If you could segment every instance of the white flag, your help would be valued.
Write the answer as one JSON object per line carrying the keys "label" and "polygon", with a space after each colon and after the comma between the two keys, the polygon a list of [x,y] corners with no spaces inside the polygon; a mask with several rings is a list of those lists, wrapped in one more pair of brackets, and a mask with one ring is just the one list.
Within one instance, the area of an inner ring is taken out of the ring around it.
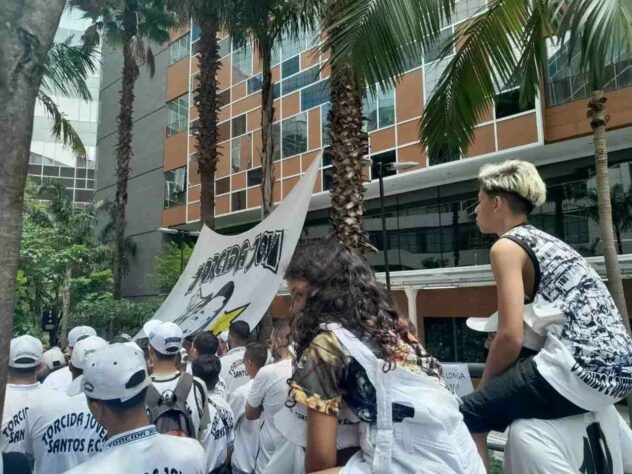
{"label": "white flag", "polygon": [[268,308],[277,292],[301,234],[320,162],[320,156],[311,166],[291,192],[268,217],[252,229],[239,235],[223,236],[204,226],[186,268],[169,295],[152,319],[163,321],[172,321],[179,325],[186,335],[203,330],[211,330],[216,334],[227,329],[233,320],[244,320],[254,329]]}

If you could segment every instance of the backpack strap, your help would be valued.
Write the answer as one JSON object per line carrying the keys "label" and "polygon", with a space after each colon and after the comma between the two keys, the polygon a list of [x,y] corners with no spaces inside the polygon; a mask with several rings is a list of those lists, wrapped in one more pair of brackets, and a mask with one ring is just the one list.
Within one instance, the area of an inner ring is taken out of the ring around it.
{"label": "backpack strap", "polygon": [[377,357],[366,345],[352,333],[336,323],[326,325],[326,329],[333,332],[339,341],[350,354],[365,370],[376,391],[377,415],[377,430],[372,463],[372,473],[391,473],[390,467],[392,455],[393,443],[392,398],[392,383],[391,376],[394,371],[384,372],[383,368],[385,362]]}
{"label": "backpack strap", "polygon": [[152,424],[154,422],[153,417],[153,413],[157,406],[161,396],[160,391],[159,393],[156,387],[153,384],[153,383],[148,386],[148,390],[147,390],[145,403],[150,415],[151,420]]}

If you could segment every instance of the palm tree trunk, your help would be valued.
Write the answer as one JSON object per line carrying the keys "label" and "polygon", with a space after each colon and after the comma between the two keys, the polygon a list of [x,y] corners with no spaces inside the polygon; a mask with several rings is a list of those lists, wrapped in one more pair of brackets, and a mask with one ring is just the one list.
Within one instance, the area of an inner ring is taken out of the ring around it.
{"label": "palm tree trunk", "polygon": [[362,180],[362,160],[368,149],[368,134],[362,130],[362,88],[355,83],[349,70],[333,71],[330,81],[330,97],[331,107],[328,118],[330,125],[330,139],[332,155],[331,161],[333,170],[333,185],[330,191],[332,204],[330,217],[333,235],[346,247],[364,253],[374,250],[363,227],[363,194],[365,190]]}
{"label": "palm tree trunk", "polygon": [[68,321],[70,305],[70,299],[72,272],[72,268],[70,263],[66,264],[63,286],[62,293],[62,313],[61,324],[60,339],[61,347],[65,347],[67,343],[68,327]]}
{"label": "palm tree trunk", "polygon": [[594,90],[588,106],[588,115],[593,132],[596,178],[598,201],[600,235],[602,243],[608,281],[608,286],[616,305],[620,312],[628,332],[630,332],[630,322],[628,316],[618,258],[615,246],[613,231],[612,212],[610,196],[610,187],[608,173],[608,160],[606,144],[606,129],[607,119],[605,113],[606,98],[602,90]]}
{"label": "palm tree trunk", "polygon": [[139,72],[130,45],[130,40],[123,45],[123,59],[122,86],[120,94],[120,107],[117,119],[118,132],[117,153],[117,184],[115,200],[115,255],[113,273],[114,284],[113,293],[115,299],[121,299],[121,288],[124,268],[125,248],[125,232],[126,218],[127,190],[130,169],[129,165],[133,155],[132,143],[134,88]]}
{"label": "palm tree trunk", "polygon": [[221,65],[219,54],[219,47],[217,25],[214,19],[207,18],[200,21],[200,31],[199,50],[201,55],[199,89],[195,97],[195,104],[198,110],[200,125],[197,131],[198,167],[200,175],[201,187],[200,199],[201,217],[203,224],[212,229],[214,225],[215,195],[214,184],[218,158],[217,146],[218,132],[218,115],[219,111],[217,74]]}
{"label": "palm tree trunk", "polygon": [[261,127],[262,149],[261,153],[262,171],[262,181],[261,185],[262,195],[262,218],[266,217],[272,212],[273,204],[273,187],[274,183],[273,164],[274,141],[273,134],[274,113],[273,98],[273,88],[271,66],[271,60],[272,42],[267,38],[263,38],[257,42],[262,65],[262,110]]}
{"label": "palm tree trunk", "polygon": [[18,262],[22,224],[23,199],[28,166],[35,102],[42,76],[42,68],[59,22],[65,4],[65,0],[13,0],[4,3],[0,11],[0,105],[0,148],[3,154],[0,163],[0,419],[3,412],[10,342],[13,332],[13,322]]}

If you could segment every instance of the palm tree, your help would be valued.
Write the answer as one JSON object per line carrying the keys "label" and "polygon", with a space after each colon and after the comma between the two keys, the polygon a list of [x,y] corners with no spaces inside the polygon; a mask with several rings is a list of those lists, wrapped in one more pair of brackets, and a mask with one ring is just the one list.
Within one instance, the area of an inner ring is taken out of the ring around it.
{"label": "palm tree", "polygon": [[378,86],[384,88],[392,87],[406,70],[411,57],[422,54],[422,47],[431,45],[439,33],[442,19],[448,17],[453,9],[454,0],[378,0],[371,2],[360,0],[327,0],[323,6],[323,26],[327,37],[321,49],[328,55],[331,67],[330,90],[331,108],[329,114],[331,151],[334,176],[331,192],[332,205],[331,220],[334,235],[347,247],[365,252],[374,250],[362,225],[363,207],[362,160],[368,149],[368,138],[362,127],[362,98],[366,87],[374,94]]}
{"label": "palm tree", "polygon": [[218,33],[221,29],[225,28],[231,16],[229,12],[232,2],[220,0],[169,0],[168,7],[175,12],[181,21],[187,23],[191,20],[200,27],[200,39],[198,45],[198,51],[200,55],[200,74],[194,100],[199,116],[199,124],[195,132],[197,144],[197,157],[201,186],[200,200],[201,220],[205,225],[212,229],[214,225],[215,193],[214,184],[218,158],[218,115],[219,111],[217,75],[221,67]]}
{"label": "palm tree", "polygon": [[273,166],[274,143],[273,132],[274,116],[272,70],[272,56],[273,48],[278,45],[283,33],[288,33],[289,38],[298,36],[301,31],[311,30],[315,23],[319,6],[317,2],[298,0],[244,0],[238,10],[237,20],[233,27],[233,38],[238,43],[251,38],[261,61],[262,69],[262,79],[261,102],[262,106],[261,129],[262,147],[261,151],[262,173],[262,217],[264,218],[272,212],[273,204],[273,185],[274,181]]}
{"label": "palm tree", "polygon": [[127,187],[130,169],[130,164],[133,154],[132,146],[134,91],[134,87],[139,75],[139,65],[144,64],[148,67],[152,78],[155,72],[154,56],[151,47],[147,42],[163,43],[169,40],[169,29],[176,24],[173,17],[166,9],[163,0],[69,0],[69,5],[84,11],[85,17],[92,20],[93,24],[84,34],[84,43],[88,47],[98,43],[102,37],[104,41],[115,47],[121,48],[123,53],[122,83],[119,101],[120,106],[117,118],[117,144],[116,148],[117,170],[117,182],[115,200],[116,211],[115,228],[115,249],[116,255],[113,268],[114,290],[114,298],[120,300],[123,269],[127,196]]}
{"label": "palm tree", "polygon": [[629,331],[629,324],[617,254],[614,241],[605,134],[607,121],[605,110],[606,97],[603,90],[608,62],[613,60],[621,49],[632,55],[632,4],[626,0],[569,0],[561,2],[557,0],[538,0],[531,2],[516,0],[492,0],[485,11],[471,19],[463,28],[457,29],[445,48],[442,56],[447,56],[455,46],[459,46],[440,79],[426,107],[421,125],[421,140],[431,156],[448,143],[464,153],[472,139],[475,127],[482,117],[484,112],[493,102],[496,92],[514,84],[520,87],[522,103],[527,103],[537,95],[547,63],[546,40],[555,37],[566,43],[570,57],[578,51],[580,72],[586,75],[593,92],[588,104],[588,115],[593,133],[600,230],[609,288]]}
{"label": "palm tree", "polygon": [[65,0],[13,0],[0,7],[0,104],[0,148],[3,154],[0,164],[0,250],[0,337],[0,414],[3,409],[6,386],[9,349],[9,342],[13,332],[13,319],[24,194],[30,150],[35,102],[43,75],[45,62],[63,11]]}

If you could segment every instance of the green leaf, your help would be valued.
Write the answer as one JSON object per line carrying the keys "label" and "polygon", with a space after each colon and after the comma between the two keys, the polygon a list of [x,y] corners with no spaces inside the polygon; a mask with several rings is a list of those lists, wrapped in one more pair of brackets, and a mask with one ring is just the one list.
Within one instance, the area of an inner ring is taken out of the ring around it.
{"label": "green leaf", "polygon": [[79,135],[74,128],[71,122],[67,119],[65,114],[60,111],[55,103],[50,97],[40,90],[37,97],[38,101],[44,108],[52,121],[51,134],[64,145],[70,148],[77,158],[85,158],[87,154],[85,147]]}

